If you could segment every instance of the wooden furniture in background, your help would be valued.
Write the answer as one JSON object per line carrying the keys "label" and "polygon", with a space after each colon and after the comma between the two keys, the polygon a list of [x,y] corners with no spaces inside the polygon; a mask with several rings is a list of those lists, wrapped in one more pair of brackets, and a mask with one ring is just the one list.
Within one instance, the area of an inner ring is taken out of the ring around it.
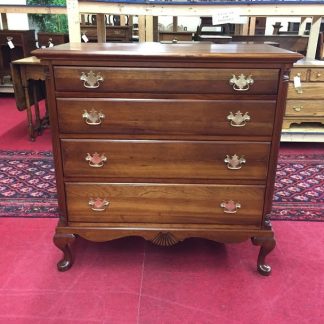
{"label": "wooden furniture in background", "polygon": [[52,45],[57,45],[67,43],[69,42],[69,35],[65,33],[42,32],[38,32],[37,35],[38,45],[39,47],[46,46],[44,47],[49,47]]}
{"label": "wooden furniture in background", "polygon": [[[324,61],[305,61],[301,60],[294,64],[294,67],[291,72],[287,98],[286,109],[283,124],[283,129],[287,129],[293,124],[307,123],[312,122],[324,124]],[[294,77],[300,77],[301,87],[295,87],[294,82]]]}
{"label": "wooden furniture in background", "polygon": [[[140,19],[139,28],[139,41],[153,41],[153,33],[143,31],[143,29],[153,29],[154,20],[152,17],[161,15],[168,16],[208,16],[215,10],[227,9],[232,6],[228,3],[216,2],[208,4],[195,4],[189,12],[187,6],[182,6],[176,3],[168,5],[152,3],[132,4],[125,5],[119,2],[112,2],[73,0],[67,1],[67,8],[61,7],[11,5],[0,5],[0,14],[13,13],[59,14],[67,14],[69,23],[69,34],[71,42],[81,42],[80,19],[82,13],[91,14],[114,12],[123,15],[138,15]],[[284,1],[277,2],[275,6],[270,2],[266,3],[249,2],[241,3],[235,2],[233,4],[242,17],[250,17],[257,21],[261,17],[302,17],[300,25],[305,26],[306,17],[312,17],[312,25],[310,31],[310,37],[312,40],[308,43],[307,54],[307,59],[315,59],[316,46],[314,46],[320,30],[321,20],[324,15],[324,6],[315,5],[311,3],[303,1],[300,5],[294,6]]]}
{"label": "wooden furniture in background", "polygon": [[309,38],[308,36],[288,35],[252,35],[254,36],[232,35],[232,42],[250,42],[250,41],[258,43],[273,42],[279,44],[279,47],[285,49],[295,51],[304,55],[306,52]]}
{"label": "wooden furniture in background", "polygon": [[57,266],[60,271],[68,270],[72,264],[70,245],[77,236],[96,241],[105,241],[128,236],[141,236],[157,245],[168,246],[190,237],[200,237],[225,243],[240,242],[249,239],[255,244],[261,246],[257,264],[258,272],[267,276],[271,270],[264,259],[276,245],[269,218],[271,208],[279,141],[289,76],[290,66],[302,55],[266,45],[232,45],[188,44],[184,47],[157,43],[131,44],[88,44],[60,45],[50,50],[36,50],[35,54],[49,64],[49,76],[47,80],[60,216],[53,243],[65,254]]}
{"label": "wooden furniture in background", "polygon": [[191,32],[182,31],[180,32],[159,32],[159,41],[192,41],[193,37],[193,33]]}
{"label": "wooden furniture in background", "polygon": [[[11,64],[11,71],[16,103],[18,110],[26,110],[27,114],[28,128],[28,135],[30,140],[34,141],[37,134],[40,134],[42,130],[48,126],[48,113],[46,108],[45,116],[41,117],[39,107],[39,100],[46,99],[45,90],[46,64],[34,56],[13,61]],[[33,115],[32,106],[34,106],[34,117]]]}
{"label": "wooden furniture in background", "polygon": [[213,17],[200,17],[201,21],[200,25],[198,26],[196,31],[194,35],[194,40],[197,41],[207,41],[217,43],[227,43],[231,41],[231,24],[213,25],[212,18]]}
{"label": "wooden furniture in background", "polygon": [[[35,41],[35,30],[0,30],[0,92],[13,92],[13,91],[10,73],[10,63],[15,60],[25,57],[30,56],[30,52],[36,48]],[[12,41],[14,48],[11,49],[8,44],[8,41]]]}
{"label": "wooden furniture in background", "polygon": [[[132,38],[132,26],[106,26],[106,41],[109,42],[131,42]],[[97,26],[93,25],[82,25],[81,28],[82,33],[86,35],[90,42],[97,42]]]}

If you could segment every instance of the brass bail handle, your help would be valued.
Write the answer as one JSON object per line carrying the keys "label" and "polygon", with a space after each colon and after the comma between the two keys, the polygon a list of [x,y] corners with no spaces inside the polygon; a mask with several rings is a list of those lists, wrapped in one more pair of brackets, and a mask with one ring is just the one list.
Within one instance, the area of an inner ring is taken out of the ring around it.
{"label": "brass bail handle", "polygon": [[234,90],[237,91],[247,91],[250,89],[250,85],[252,85],[254,84],[254,80],[252,79],[252,75],[246,76],[245,75],[241,73],[237,78],[237,76],[233,74],[231,79],[229,80],[229,84],[232,85]]}
{"label": "brass bail handle", "polygon": [[90,125],[91,126],[96,126],[102,124],[103,121],[105,117],[105,114],[100,111],[99,112],[94,109],[91,109],[89,112],[86,110],[83,111],[82,117],[86,124]]}
{"label": "brass bail handle", "polygon": [[239,211],[237,210],[241,208],[241,204],[232,200],[226,200],[228,201],[223,201],[220,205],[221,208],[223,208],[224,213],[230,214],[234,214],[238,212]]}
{"label": "brass bail handle", "polygon": [[303,106],[301,105],[299,106],[293,106],[293,110],[297,112],[300,112],[303,108]]}
{"label": "brass bail handle", "polygon": [[237,154],[235,154],[232,156],[226,155],[226,157],[224,160],[224,161],[226,164],[228,169],[233,170],[238,170],[242,168],[242,165],[246,163],[246,158],[245,160],[244,156],[239,157]]}
{"label": "brass bail handle", "polygon": [[91,69],[88,73],[82,72],[80,78],[81,81],[84,81],[83,84],[85,88],[96,89],[94,88],[99,88],[100,84],[100,82],[103,82],[104,80],[103,76],[101,76],[100,72],[96,73],[94,73]]}
{"label": "brass bail handle", "polygon": [[103,198],[102,198],[96,197],[98,198],[90,198],[88,204],[93,211],[97,212],[101,212],[105,211],[108,207],[110,203],[107,199]]}
{"label": "brass bail handle", "polygon": [[247,112],[243,114],[242,112],[238,111],[234,114],[231,111],[230,113],[227,117],[227,120],[230,121],[230,125],[233,127],[244,127],[246,124],[246,122],[251,120],[251,118]]}
{"label": "brass bail handle", "polygon": [[108,160],[104,153],[100,155],[99,153],[95,152],[94,154],[87,153],[86,158],[85,156],[85,161],[87,161],[90,167],[97,168],[102,168],[107,160]]}

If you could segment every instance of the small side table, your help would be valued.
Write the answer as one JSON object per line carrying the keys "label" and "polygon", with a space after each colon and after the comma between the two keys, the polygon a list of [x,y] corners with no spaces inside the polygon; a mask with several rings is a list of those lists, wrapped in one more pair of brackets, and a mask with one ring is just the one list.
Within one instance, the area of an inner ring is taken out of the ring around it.
{"label": "small side table", "polygon": [[[46,76],[45,71],[46,64],[42,62],[34,56],[31,56],[11,62],[12,79],[14,87],[17,109],[21,111],[26,109],[27,113],[28,127],[28,134],[31,141],[34,141],[36,137],[36,132],[39,136],[43,129],[48,127],[49,124],[48,113],[45,91],[41,90],[45,88],[45,80]],[[46,107],[45,116],[41,119],[39,107],[39,100],[45,99]],[[34,104],[35,124],[33,120],[32,105]]]}

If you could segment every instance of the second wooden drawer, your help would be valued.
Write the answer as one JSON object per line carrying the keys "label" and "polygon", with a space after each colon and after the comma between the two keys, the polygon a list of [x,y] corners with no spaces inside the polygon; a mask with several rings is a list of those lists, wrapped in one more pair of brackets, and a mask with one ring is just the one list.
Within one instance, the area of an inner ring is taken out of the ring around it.
{"label": "second wooden drawer", "polygon": [[268,136],[272,136],[272,131],[276,105],[276,101],[254,100],[191,100],[141,99],[75,98],[71,99],[63,98],[57,98],[58,118],[60,130],[64,133],[134,134],[139,135],[153,134],[172,135],[201,135]]}
{"label": "second wooden drawer", "polygon": [[75,140],[63,139],[62,144],[64,175],[68,177],[96,177],[162,179],[260,179],[266,179],[270,143],[232,142],[192,141],[166,141],[136,140]]}

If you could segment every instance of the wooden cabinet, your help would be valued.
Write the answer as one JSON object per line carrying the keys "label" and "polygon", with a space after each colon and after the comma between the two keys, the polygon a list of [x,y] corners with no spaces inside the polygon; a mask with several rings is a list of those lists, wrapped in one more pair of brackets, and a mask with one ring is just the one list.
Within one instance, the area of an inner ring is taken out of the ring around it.
{"label": "wooden cabinet", "polygon": [[[1,91],[1,85],[7,84],[11,84],[10,69],[10,63],[15,60],[30,56],[31,51],[36,48],[35,39],[35,30],[0,30],[0,93]],[[11,42],[10,47],[8,42]]]}
{"label": "wooden cabinet", "polygon": [[46,47],[56,46],[57,45],[67,43],[69,42],[69,35],[65,33],[44,32],[38,32],[37,36],[38,44],[38,45],[40,48],[45,46]]}
{"label": "wooden cabinet", "polygon": [[[106,26],[106,41],[109,42],[131,42],[132,40],[132,26],[131,26],[125,25],[127,26]],[[81,25],[81,32],[87,36],[87,37],[90,42],[97,42],[97,26],[95,25]]]}
{"label": "wooden cabinet", "polygon": [[261,246],[257,264],[258,272],[267,276],[271,270],[264,258],[275,246],[274,234],[269,221],[282,119],[289,78],[289,68],[301,55],[266,45],[223,45],[219,47],[206,44],[189,44],[184,49],[170,44],[138,44],[86,44],[72,45],[60,45],[51,50],[39,49],[34,53],[49,64],[48,90],[59,203],[61,217],[54,236],[54,243],[65,255],[58,265],[60,272],[69,269],[72,264],[71,243],[78,236],[95,241],[106,241],[131,235],[140,236],[158,245],[172,245],[190,237],[200,237],[225,243],[240,242],[249,239],[255,244]]}
{"label": "wooden cabinet", "polygon": [[[298,61],[294,66],[291,72],[285,114],[283,124],[283,129],[288,129],[292,124],[311,123],[319,123],[324,124],[324,107],[323,103],[324,97],[324,62],[320,61]],[[296,76],[298,78],[297,83],[293,81]],[[298,81],[298,80],[300,80],[300,85]]]}

